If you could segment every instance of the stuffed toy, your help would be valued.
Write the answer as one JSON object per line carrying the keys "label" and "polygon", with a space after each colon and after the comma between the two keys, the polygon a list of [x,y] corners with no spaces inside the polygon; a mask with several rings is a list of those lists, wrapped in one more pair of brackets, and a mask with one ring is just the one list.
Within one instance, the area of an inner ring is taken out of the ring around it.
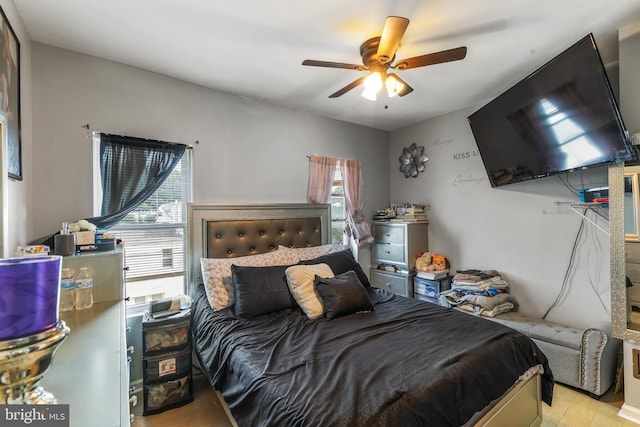
{"label": "stuffed toy", "polygon": [[432,271],[436,268],[435,267],[432,263],[432,254],[429,252],[425,252],[416,259],[416,269],[419,271]]}
{"label": "stuffed toy", "polygon": [[429,252],[425,252],[419,256],[416,260],[416,271],[441,271],[447,269],[447,261],[445,257],[441,255],[434,253]]}
{"label": "stuffed toy", "polygon": [[441,255],[437,254],[433,254],[432,257],[432,264],[435,268],[434,269],[435,271],[439,271],[446,270],[447,268],[447,262],[445,257]]}

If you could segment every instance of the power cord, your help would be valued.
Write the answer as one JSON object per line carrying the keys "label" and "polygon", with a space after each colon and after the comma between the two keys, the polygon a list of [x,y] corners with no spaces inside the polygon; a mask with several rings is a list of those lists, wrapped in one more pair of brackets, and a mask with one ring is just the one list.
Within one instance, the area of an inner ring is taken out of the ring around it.
{"label": "power cord", "polygon": [[542,320],[546,318],[553,308],[555,308],[561,300],[567,289],[568,283],[568,279],[574,263],[575,257],[576,252],[580,238],[584,229],[584,223],[586,221],[582,218],[579,228],[574,241],[568,267],[567,267],[560,291],[557,296],[555,300],[542,317]]}
{"label": "power cord", "polygon": [[[568,279],[572,270],[579,241],[585,229],[585,220],[583,216],[574,242],[568,266],[567,268],[560,291],[555,300],[547,310],[542,318],[545,319],[552,310],[554,308],[558,305],[568,288]],[[587,268],[587,279],[598,300],[607,314],[608,316],[610,313],[603,300],[600,293],[597,289],[591,275],[591,273]],[[587,254],[587,262],[591,253],[591,249],[590,245]],[[593,240],[590,235],[586,237],[591,241]],[[588,209],[584,209],[583,215],[585,215]],[[600,248],[599,244],[597,248]]]}
{"label": "power cord", "polygon": [[[602,299],[601,294],[596,287],[591,272],[587,266],[587,268],[587,278],[589,283],[597,298],[604,310],[608,317],[610,315],[610,310]],[[602,253],[602,248],[600,242],[597,238],[593,238],[592,233],[593,228],[589,228],[587,231],[587,240],[592,243],[595,247],[597,251],[596,255],[596,259],[602,259],[597,255]],[[597,268],[600,264],[596,262],[592,264],[588,261],[591,255],[591,245],[589,245],[587,253],[587,265],[595,265]],[[584,212],[585,216],[586,214],[587,208]],[[596,274],[598,273],[596,270]]]}

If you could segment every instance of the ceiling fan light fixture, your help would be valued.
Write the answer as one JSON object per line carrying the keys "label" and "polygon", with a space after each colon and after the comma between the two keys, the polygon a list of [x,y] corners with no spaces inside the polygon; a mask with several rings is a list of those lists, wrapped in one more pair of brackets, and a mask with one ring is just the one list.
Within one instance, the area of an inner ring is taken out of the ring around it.
{"label": "ceiling fan light fixture", "polygon": [[372,72],[364,81],[364,90],[362,96],[367,99],[374,101],[377,99],[377,92],[383,87],[382,80],[382,75],[378,72]]}
{"label": "ceiling fan light fixture", "polygon": [[382,87],[384,82],[389,97],[397,96],[404,97],[415,90],[401,78],[393,73],[388,74],[389,70],[403,70],[461,60],[465,58],[467,53],[466,46],[425,54],[396,61],[396,54],[409,23],[409,19],[397,16],[387,16],[382,32],[379,37],[373,37],[363,42],[360,46],[360,54],[363,65],[338,62],[311,60],[304,60],[301,65],[346,69],[371,72],[369,76],[363,75],[356,80],[350,83],[329,96],[329,98],[336,98],[350,91],[363,83],[372,87],[365,87],[362,97],[375,101],[377,97],[377,93]]}
{"label": "ceiling fan light fixture", "polygon": [[380,90],[382,87],[382,77],[380,73],[378,72],[373,72],[365,79],[364,84],[364,86],[366,90],[371,90],[376,92]]}
{"label": "ceiling fan light fixture", "polygon": [[365,88],[361,95],[365,98],[372,101],[376,101],[377,99],[377,91],[375,90],[370,90]]}
{"label": "ceiling fan light fixture", "polygon": [[390,75],[386,77],[385,82],[385,86],[387,90],[388,97],[392,97],[396,95],[404,89],[405,85],[393,76],[391,75]]}

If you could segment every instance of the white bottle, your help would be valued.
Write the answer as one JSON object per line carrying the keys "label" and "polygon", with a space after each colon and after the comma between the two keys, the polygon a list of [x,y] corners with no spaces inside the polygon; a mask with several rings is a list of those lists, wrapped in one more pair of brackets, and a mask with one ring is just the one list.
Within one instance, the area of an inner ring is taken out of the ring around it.
{"label": "white bottle", "polygon": [[92,307],[93,303],[93,279],[90,275],[87,267],[81,267],[79,274],[75,282],[76,287],[75,292],[75,305],[77,310],[83,310]]}
{"label": "white bottle", "polygon": [[60,284],[60,296],[59,311],[62,312],[69,311],[74,309],[75,301],[75,291],[74,287],[75,283],[73,272],[70,268],[63,268],[62,270]]}

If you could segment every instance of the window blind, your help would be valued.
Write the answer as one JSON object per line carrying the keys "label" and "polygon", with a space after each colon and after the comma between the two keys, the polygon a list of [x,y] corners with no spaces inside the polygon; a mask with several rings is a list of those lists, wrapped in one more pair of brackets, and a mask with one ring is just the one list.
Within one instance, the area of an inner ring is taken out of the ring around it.
{"label": "window blind", "polygon": [[[192,150],[187,149],[169,176],[155,192],[132,211],[128,213],[124,219],[109,229],[107,233],[124,241],[127,270],[126,283],[141,282],[136,288],[136,300],[140,301],[140,285],[144,289],[148,288],[148,295],[158,296],[153,279],[176,278],[179,289],[171,290],[172,295],[184,293],[186,281],[186,206],[192,199]],[[109,191],[101,188],[99,162],[99,138],[94,138],[94,211],[99,213],[102,191]],[[129,173],[127,167],[129,161],[121,165],[123,174]]]}

